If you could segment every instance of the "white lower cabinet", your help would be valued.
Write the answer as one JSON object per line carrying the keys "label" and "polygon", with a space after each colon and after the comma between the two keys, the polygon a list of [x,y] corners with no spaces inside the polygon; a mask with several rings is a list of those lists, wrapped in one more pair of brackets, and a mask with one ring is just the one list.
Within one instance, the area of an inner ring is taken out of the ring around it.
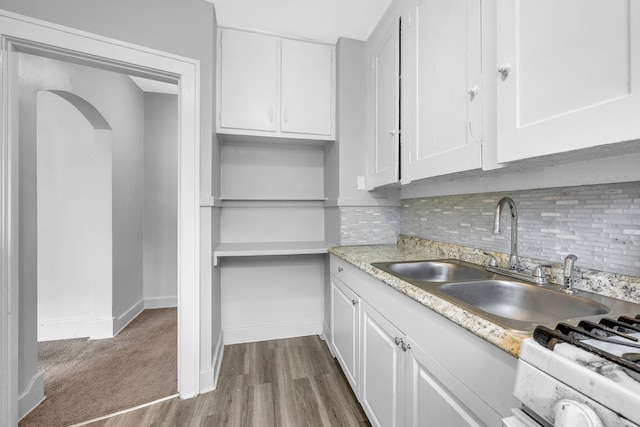
{"label": "white lower cabinet", "polygon": [[354,391],[358,390],[360,384],[358,371],[360,319],[360,298],[356,294],[332,274],[331,279],[331,318],[332,332],[331,343],[335,356],[343,370],[344,374]]}
{"label": "white lower cabinet", "polygon": [[[479,426],[483,425],[469,409],[461,402],[454,390],[448,388],[437,377],[434,371],[439,371],[440,374],[445,376],[450,375],[439,366],[435,360],[416,344],[406,338],[406,344],[409,348],[406,355],[406,364],[407,380],[406,415],[407,419],[406,426],[414,427],[445,426],[456,427]],[[453,378],[448,378],[449,383],[457,381]]]}
{"label": "white lower cabinet", "polygon": [[367,416],[372,426],[391,427],[409,426],[418,427],[456,427],[500,425],[500,419],[518,404],[511,395],[517,360],[392,288],[331,254],[331,341],[332,349]]}
{"label": "white lower cabinet", "polygon": [[405,400],[405,357],[401,344],[404,344],[402,332],[365,302],[362,302],[361,365],[362,377],[361,381],[360,400],[361,404],[373,426],[404,426],[405,414],[404,404]]}

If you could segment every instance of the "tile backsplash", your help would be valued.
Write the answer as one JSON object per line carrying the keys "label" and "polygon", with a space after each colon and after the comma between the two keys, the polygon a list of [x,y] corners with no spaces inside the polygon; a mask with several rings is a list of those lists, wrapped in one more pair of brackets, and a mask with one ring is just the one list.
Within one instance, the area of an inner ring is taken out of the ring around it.
{"label": "tile backsplash", "polygon": [[395,244],[399,232],[400,220],[400,213],[401,209],[398,207],[371,207],[345,207],[341,208],[341,216],[340,245],[389,244]]}
{"label": "tile backsplash", "polygon": [[497,202],[502,196],[509,196],[515,201],[518,213],[518,254],[526,257],[560,263],[569,252],[578,255],[577,265],[596,270],[621,273],[633,276],[640,276],[640,182],[583,186],[507,192],[406,199],[402,201],[399,232],[408,235],[482,249],[506,253],[510,252],[510,222],[509,209],[506,205],[501,218],[502,234],[492,235],[494,213]]}

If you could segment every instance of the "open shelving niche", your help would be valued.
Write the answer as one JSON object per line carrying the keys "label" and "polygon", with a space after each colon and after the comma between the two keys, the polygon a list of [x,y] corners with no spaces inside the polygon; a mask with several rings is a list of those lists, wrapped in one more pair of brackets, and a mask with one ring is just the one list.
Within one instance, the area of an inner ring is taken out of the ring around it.
{"label": "open shelving niche", "polygon": [[230,141],[224,139],[221,148],[221,242],[214,251],[213,264],[220,267],[222,311],[223,344],[230,344],[300,336],[321,334],[323,330],[327,254],[330,244],[325,241],[325,169],[325,143],[300,143],[295,140],[243,140],[235,138]]}
{"label": "open shelving niche", "polygon": [[221,257],[234,257],[319,254],[327,253],[330,244],[325,241],[324,222],[324,160],[324,147],[329,141],[271,140],[233,137],[224,139],[221,149],[221,241],[215,249],[213,256],[213,265],[217,266]]}

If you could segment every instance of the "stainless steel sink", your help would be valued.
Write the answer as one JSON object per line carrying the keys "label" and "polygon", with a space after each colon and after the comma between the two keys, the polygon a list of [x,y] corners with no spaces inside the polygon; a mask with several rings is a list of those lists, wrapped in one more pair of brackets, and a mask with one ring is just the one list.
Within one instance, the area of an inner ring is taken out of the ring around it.
{"label": "stainless steel sink", "polygon": [[435,283],[441,283],[456,282],[487,279],[493,276],[483,268],[477,265],[453,259],[447,259],[445,260],[400,262],[374,263],[373,265],[395,276],[412,281],[417,281]]}
{"label": "stainless steel sink", "polygon": [[372,265],[382,270],[505,328],[526,332],[532,332],[537,325],[555,326],[558,322],[573,322],[594,316],[636,314],[640,311],[640,304],[633,303],[584,291],[578,291],[574,294],[568,294],[562,291],[562,286],[553,284],[543,287],[513,279],[498,273],[490,272],[483,266],[453,259],[373,263]]}
{"label": "stainless steel sink", "polygon": [[446,299],[495,322],[519,330],[529,330],[536,325],[543,324],[554,324],[569,319],[586,317],[607,314],[611,312],[609,307],[599,302],[577,295],[570,295],[563,292],[521,282],[506,280],[486,280],[474,282],[444,284],[434,288],[435,293],[441,295]]}

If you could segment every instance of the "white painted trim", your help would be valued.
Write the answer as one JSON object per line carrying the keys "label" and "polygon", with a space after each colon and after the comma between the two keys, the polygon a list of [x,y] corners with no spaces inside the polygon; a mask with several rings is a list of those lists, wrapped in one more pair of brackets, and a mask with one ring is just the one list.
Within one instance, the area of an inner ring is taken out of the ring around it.
{"label": "white painted trim", "polygon": [[219,336],[214,353],[214,357],[212,361],[212,365],[214,368],[213,389],[216,388],[220,373],[223,359],[224,355],[224,334],[221,330]]}
{"label": "white painted trim", "polygon": [[88,337],[91,339],[103,339],[115,337],[117,335],[146,309],[177,307],[177,296],[166,296],[168,297],[145,298],[134,305],[123,314],[116,318],[71,318],[39,323],[38,337],[38,341],[45,341],[83,337]]}
{"label": "white painted trim", "polygon": [[384,198],[376,199],[365,199],[365,200],[353,198],[340,198],[338,199],[330,199],[324,202],[324,207],[397,207],[401,205],[400,199],[382,199]]}
{"label": "white painted trim", "polygon": [[39,405],[45,399],[44,390],[44,373],[39,372],[34,376],[33,376],[26,390],[18,398],[18,414],[19,420],[23,418]]}
{"label": "white painted trim", "polygon": [[328,319],[324,319],[323,322],[323,331],[321,335],[321,338],[326,341],[329,342],[332,335],[330,324],[329,325]]}
{"label": "white painted trim", "polygon": [[112,338],[118,334],[145,309],[145,300],[140,300],[125,312],[113,320],[111,328],[112,330]]}
{"label": "white painted trim", "polygon": [[320,335],[323,330],[323,319],[318,320],[292,323],[265,325],[241,328],[225,329],[223,333],[225,345],[241,343],[255,342],[269,340],[314,335]]}
{"label": "white painted trim", "polygon": [[173,296],[158,297],[148,298],[144,298],[144,309],[169,308],[173,307],[177,307],[178,303],[178,299],[177,295]]}
{"label": "white painted trim", "polygon": [[42,54],[87,65],[98,65],[102,68],[169,82],[179,82],[179,123],[178,242],[178,388],[181,398],[193,397],[199,392],[200,348],[199,212],[200,136],[200,65],[199,61],[151,49],[0,10],[0,33],[2,61],[2,121],[0,153],[2,172],[0,176],[0,233],[2,254],[0,259],[2,299],[0,307],[0,340],[0,378],[0,425],[15,425],[17,421],[18,357],[18,300],[17,238],[18,225],[17,152],[13,126],[16,114],[8,108],[17,95],[10,92],[10,80],[15,71],[15,49],[35,54]]}
{"label": "white painted trim", "polygon": [[221,367],[222,360],[224,353],[223,334],[221,333],[214,349],[211,364],[212,368],[201,372],[200,377],[200,393],[205,393],[216,389]]}
{"label": "white painted trim", "polygon": [[114,318],[75,317],[75,318],[58,319],[48,321],[38,320],[38,330],[37,339],[39,342],[44,341],[51,341],[55,340],[88,337],[92,339],[101,339],[114,337]]}

